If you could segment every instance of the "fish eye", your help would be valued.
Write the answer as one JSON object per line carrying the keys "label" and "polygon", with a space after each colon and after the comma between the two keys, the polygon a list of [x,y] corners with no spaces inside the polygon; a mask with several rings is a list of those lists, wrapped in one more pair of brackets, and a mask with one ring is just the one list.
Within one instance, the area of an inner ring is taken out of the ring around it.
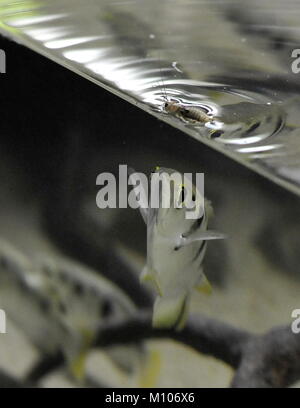
{"label": "fish eye", "polygon": [[158,173],[161,169],[161,167],[159,166],[155,166],[151,171],[151,176],[156,173]]}

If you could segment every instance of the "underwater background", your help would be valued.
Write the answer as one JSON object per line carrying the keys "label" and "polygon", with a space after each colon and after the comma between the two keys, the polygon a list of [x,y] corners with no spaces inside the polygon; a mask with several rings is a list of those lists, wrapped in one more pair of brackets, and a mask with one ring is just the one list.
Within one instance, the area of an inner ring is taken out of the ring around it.
{"label": "underwater background", "polygon": [[[299,48],[298,5],[296,1],[195,1],[55,1],[0,1],[0,48],[6,51],[7,61],[6,74],[0,77],[1,122],[0,196],[1,254],[6,242],[29,259],[65,259],[78,265],[84,275],[86,267],[117,285],[134,304],[137,312],[153,307],[153,292],[138,282],[146,257],[146,228],[137,209],[98,209],[95,200],[98,189],[95,182],[97,175],[103,172],[118,173],[118,165],[125,164],[148,175],[157,166],[176,169],[181,172],[200,172],[205,174],[205,195],[212,203],[214,215],[210,228],[227,233],[228,239],[209,243],[203,269],[214,290],[210,296],[195,292],[192,296],[190,312],[193,316],[203,316],[237,329],[259,335],[282,325],[290,327],[293,310],[300,309],[299,234],[300,229],[299,192],[300,157],[299,128],[299,75],[292,71],[292,50]],[[237,363],[230,364],[216,352],[202,353],[173,338],[154,339],[150,337],[142,340],[141,358],[136,363],[133,355],[130,369],[117,366],[118,356],[112,361],[106,348],[99,347],[89,353],[87,360],[87,386],[134,387],[228,387],[234,377]],[[2,387],[11,376],[18,386],[27,386],[26,375],[43,353],[8,313],[6,334],[0,334],[0,363]],[[217,126],[187,123],[165,111],[164,104],[168,99],[188,108],[201,109],[216,118]],[[62,365],[39,379],[38,385],[48,387],[75,387],[84,385],[70,377]],[[300,362],[290,376],[279,370],[279,378],[264,382],[264,386],[299,386]],[[34,330],[40,331],[30,311],[24,317],[23,326],[33,322]],[[255,351],[249,353],[249,367],[262,356]],[[275,350],[281,350],[280,336],[274,332],[270,337],[278,341]],[[1,262],[1,273],[9,273],[10,263]],[[12,288],[11,296],[17,299],[19,287]],[[300,354],[297,345],[295,362]],[[253,385],[245,380],[243,386]]]}

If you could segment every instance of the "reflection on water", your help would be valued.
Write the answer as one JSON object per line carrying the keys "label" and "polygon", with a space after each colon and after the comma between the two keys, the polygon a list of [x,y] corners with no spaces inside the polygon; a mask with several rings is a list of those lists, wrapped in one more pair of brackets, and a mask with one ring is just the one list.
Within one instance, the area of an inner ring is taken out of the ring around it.
{"label": "reflection on water", "polygon": [[[297,48],[299,8],[294,0],[285,2],[252,0],[246,3],[239,1],[141,1],[73,0],[9,1],[1,0],[0,5],[0,16],[2,29],[38,51],[43,53],[125,98],[137,103],[143,108],[247,165],[299,193],[299,167],[300,155],[298,110],[293,107],[298,106],[299,79],[291,70],[291,50]],[[179,123],[177,119],[167,117],[161,108],[166,98],[185,105],[203,106],[218,118],[214,124],[205,127]]]}

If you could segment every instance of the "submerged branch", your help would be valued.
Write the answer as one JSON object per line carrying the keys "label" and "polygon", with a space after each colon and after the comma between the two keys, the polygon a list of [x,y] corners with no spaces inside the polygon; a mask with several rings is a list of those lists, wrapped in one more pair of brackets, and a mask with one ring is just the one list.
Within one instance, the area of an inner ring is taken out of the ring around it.
{"label": "submerged branch", "polygon": [[150,312],[142,312],[125,321],[116,322],[105,325],[99,327],[98,335],[94,347],[105,347],[118,344],[124,344],[146,339],[165,338],[175,340],[191,347],[198,352],[217,358],[233,367],[236,371],[231,386],[235,388],[244,387],[286,387],[300,379],[300,334],[293,334],[290,326],[276,327],[262,335],[256,335],[207,317],[196,315],[190,317],[185,327],[181,332],[170,329],[152,329]]}
{"label": "submerged branch", "polygon": [[175,340],[191,347],[198,352],[209,355],[222,360],[236,369],[240,362],[241,354],[244,343],[253,337],[248,332],[234,328],[229,325],[220,322],[203,316],[194,315],[189,318],[185,327],[182,331],[176,331],[172,329],[156,329],[152,328],[152,319],[151,312],[143,312],[123,321],[111,323],[107,325],[100,326],[95,346],[102,347],[118,344],[123,344],[151,338],[151,339],[164,338]]}
{"label": "submerged branch", "polygon": [[295,382],[300,379],[300,334],[294,334],[291,329],[290,325],[273,328],[265,334],[251,339],[244,346],[242,361],[238,369],[232,382],[232,387],[254,387],[258,388],[283,387],[287,387],[291,385]]}

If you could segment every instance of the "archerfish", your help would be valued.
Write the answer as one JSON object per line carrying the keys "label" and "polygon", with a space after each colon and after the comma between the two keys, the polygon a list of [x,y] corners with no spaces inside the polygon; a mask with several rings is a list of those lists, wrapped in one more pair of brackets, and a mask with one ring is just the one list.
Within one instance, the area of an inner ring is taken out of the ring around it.
{"label": "archerfish", "polygon": [[[142,203],[142,197],[146,198],[148,194],[136,194],[142,215],[147,225],[147,261],[141,275],[141,282],[149,281],[153,283],[158,293],[154,304],[152,325],[157,328],[170,328],[174,327],[178,330],[183,328],[186,320],[191,292],[195,288],[203,292],[210,292],[211,288],[209,283],[202,270],[202,264],[208,240],[223,239],[225,235],[215,231],[207,231],[208,218],[213,214],[210,203],[202,197],[199,190],[191,183],[182,185],[183,176],[175,170],[157,167],[153,174],[158,173],[161,182],[159,186],[159,204],[157,208],[151,208],[151,200]],[[191,207],[188,208],[185,201],[187,195],[191,196],[195,206],[196,215],[191,220],[186,216]],[[140,191],[143,181],[138,174],[131,169],[130,174],[131,184],[138,185]],[[168,182],[172,184],[168,190],[170,198],[170,208],[163,208],[163,200],[165,196],[165,190]],[[171,180],[175,173],[182,176],[175,181]],[[149,195],[154,195],[152,190]]]}

